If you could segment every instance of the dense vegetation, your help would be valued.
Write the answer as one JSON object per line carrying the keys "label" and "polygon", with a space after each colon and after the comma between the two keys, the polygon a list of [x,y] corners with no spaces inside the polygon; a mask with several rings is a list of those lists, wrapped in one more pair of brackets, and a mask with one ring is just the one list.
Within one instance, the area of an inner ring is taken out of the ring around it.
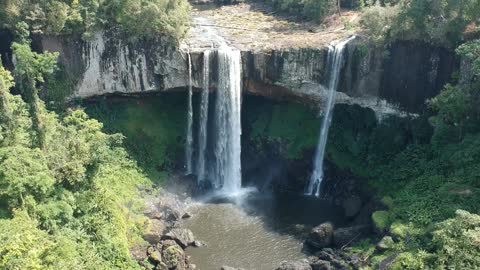
{"label": "dense vegetation", "polygon": [[70,1],[54,0],[36,1],[2,0],[0,4],[0,29],[6,28],[15,31],[19,23],[26,24],[31,32],[35,34],[46,34],[53,35],[76,34],[82,35],[86,39],[90,38],[99,30],[115,27],[125,31],[132,38],[154,38],[167,35],[176,39],[182,38],[188,29],[190,17],[190,6],[187,0],[126,0],[116,1],[110,0],[104,1],[92,0],[80,1],[76,0]]}
{"label": "dense vegetation", "polygon": [[475,254],[479,254],[480,250],[478,243],[480,237],[479,222],[480,183],[477,179],[480,175],[480,88],[479,75],[480,48],[478,40],[473,40],[460,46],[457,51],[466,61],[464,73],[457,83],[445,86],[442,92],[428,102],[430,111],[415,119],[384,119],[381,124],[375,124],[375,119],[363,109],[350,107],[336,112],[330,135],[330,143],[327,150],[329,158],[337,165],[369,180],[369,185],[372,192],[381,198],[387,210],[374,213],[373,219],[380,235],[392,235],[396,243],[387,252],[375,252],[374,245],[366,243],[355,251],[377,263],[390,256],[397,254],[398,258],[392,269],[475,269],[480,267],[480,262]]}
{"label": "dense vegetation", "polygon": [[[398,256],[392,269],[475,269],[480,267],[479,255],[480,219],[478,205],[480,201],[480,50],[479,40],[473,40],[460,46],[456,52],[465,59],[463,72],[456,82],[445,86],[439,95],[428,101],[428,111],[415,118],[386,117],[379,121],[372,110],[350,105],[336,105],[327,148],[327,158],[337,166],[367,180],[369,192],[378,198],[384,206],[384,210],[375,212],[373,218],[379,238],[385,235],[393,237],[393,243],[387,251],[378,251],[375,246],[379,239],[372,239],[356,245],[352,251],[369,260],[374,268],[382,261],[392,256]],[[305,150],[313,150],[317,143],[319,119],[305,107],[289,103],[250,105],[245,104],[250,111],[245,114],[245,127],[251,135],[253,143],[260,144],[266,141],[280,149],[278,153],[288,159],[303,159]]]}
{"label": "dense vegetation", "polygon": [[[12,46],[18,59],[14,77],[0,65],[0,243],[0,269],[135,269],[140,267],[131,257],[129,249],[132,245],[143,243],[140,237],[143,226],[143,216],[138,214],[143,206],[139,193],[139,186],[147,187],[151,184],[134,162],[129,159],[126,151],[121,147],[123,135],[108,135],[102,132],[102,124],[90,118],[82,110],[73,110],[61,116],[46,110],[44,104],[37,95],[45,76],[55,71],[56,54],[39,54],[31,51],[28,41],[25,36]],[[15,85],[22,95],[12,95],[9,90]]]}
{"label": "dense vegetation", "polygon": [[271,4],[275,8],[281,11],[291,13],[307,19],[314,20],[319,22],[327,16],[333,12],[337,10],[338,0],[267,0],[267,3]]}
{"label": "dense vegetation", "polygon": [[362,17],[362,25],[366,30],[371,39],[377,42],[391,42],[399,39],[404,40],[418,40],[439,45],[450,47],[455,47],[461,42],[465,31],[475,31],[480,17],[480,0],[440,0],[436,1],[422,0],[390,0],[375,4],[368,1]]}
{"label": "dense vegetation", "polygon": [[184,93],[169,93],[158,96],[150,96],[142,98],[112,98],[85,103],[86,110],[90,116],[101,121],[104,125],[105,132],[110,133],[121,133],[126,136],[124,144],[127,151],[149,177],[152,180],[158,183],[164,181],[168,171],[174,170],[175,161],[183,157],[184,149],[186,117],[183,109],[187,107]]}

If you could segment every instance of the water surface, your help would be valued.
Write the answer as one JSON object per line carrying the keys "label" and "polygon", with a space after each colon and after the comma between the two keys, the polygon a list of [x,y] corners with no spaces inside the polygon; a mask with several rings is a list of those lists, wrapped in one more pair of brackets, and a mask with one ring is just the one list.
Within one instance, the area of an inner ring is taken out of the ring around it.
{"label": "water surface", "polygon": [[341,223],[341,211],[325,202],[310,197],[300,196],[270,196],[254,192],[232,201],[223,199],[213,198],[204,203],[195,203],[190,206],[189,210],[193,217],[184,221],[184,225],[194,233],[196,239],[208,244],[200,248],[188,248],[186,253],[192,257],[192,261],[200,270],[210,270],[219,269],[223,265],[228,265],[234,267],[240,267],[251,270],[259,270],[274,269],[284,260],[299,260],[307,256],[302,250],[303,235],[309,227],[317,225],[324,221],[329,220]]}

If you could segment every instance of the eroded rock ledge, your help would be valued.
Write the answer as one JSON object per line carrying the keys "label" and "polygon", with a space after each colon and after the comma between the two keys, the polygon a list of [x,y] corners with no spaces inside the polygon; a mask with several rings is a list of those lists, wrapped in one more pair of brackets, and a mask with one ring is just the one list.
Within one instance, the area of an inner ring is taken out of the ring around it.
{"label": "eroded rock ledge", "polygon": [[[118,33],[111,31],[97,33],[91,41],[86,42],[78,39],[42,36],[39,40],[43,50],[60,52],[60,61],[66,72],[76,80],[75,92],[70,96],[82,98],[115,93],[124,94],[134,94],[151,91],[164,91],[181,90],[188,85],[188,66],[186,46],[180,47],[163,40],[155,42],[131,43]],[[358,104],[365,107],[369,107],[379,114],[395,114],[416,113],[424,109],[425,100],[437,94],[443,85],[450,80],[451,74],[459,67],[454,52],[424,44],[402,42],[394,44],[386,51],[369,45],[360,37],[348,45],[346,58],[342,71],[337,103]],[[328,47],[316,48],[290,48],[242,51],[242,72],[244,93],[278,99],[286,99],[321,106],[327,91],[322,87],[327,79],[326,60]],[[203,55],[202,50],[189,48],[192,59],[193,84],[197,89],[202,85]],[[215,90],[216,80],[216,56],[214,52],[210,58],[211,89]]]}

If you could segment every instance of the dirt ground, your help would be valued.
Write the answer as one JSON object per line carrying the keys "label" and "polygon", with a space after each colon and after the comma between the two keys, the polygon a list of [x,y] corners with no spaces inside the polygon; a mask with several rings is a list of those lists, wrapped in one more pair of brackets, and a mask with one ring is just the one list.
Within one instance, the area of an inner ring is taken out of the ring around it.
{"label": "dirt ground", "polygon": [[192,28],[186,42],[198,47],[205,47],[209,37],[202,32],[214,32],[225,39],[230,45],[242,50],[260,50],[290,48],[322,47],[334,40],[345,38],[352,35],[359,30],[360,13],[358,11],[342,10],[341,15],[337,13],[325,19],[323,23],[307,22],[301,21],[293,16],[287,16],[277,13],[268,6],[257,3],[242,3],[242,4],[218,7],[214,5],[194,5]]}

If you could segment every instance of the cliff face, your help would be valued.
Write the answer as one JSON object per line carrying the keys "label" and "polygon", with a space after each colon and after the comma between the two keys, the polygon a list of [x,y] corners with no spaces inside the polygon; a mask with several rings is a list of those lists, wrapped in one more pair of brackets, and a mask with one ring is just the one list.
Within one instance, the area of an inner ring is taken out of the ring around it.
{"label": "cliff face", "polygon": [[[400,114],[406,112],[417,113],[424,109],[425,100],[437,94],[458,68],[458,62],[453,51],[431,47],[427,45],[404,42],[394,44],[386,50],[370,47],[362,38],[358,38],[348,45],[337,98],[338,103],[356,104],[371,108],[378,113],[393,113]],[[133,94],[151,91],[167,91],[176,90],[186,87],[188,83],[188,72],[187,49],[180,50],[177,46],[163,41],[134,44],[128,42],[116,33],[96,33],[93,40],[87,42],[78,40],[53,37],[41,37],[40,42],[43,50],[59,51],[61,55],[60,61],[66,69],[77,81],[73,96],[83,98],[114,93]],[[328,48],[305,48],[254,50],[242,50],[243,84],[246,93],[278,99],[288,99],[321,106],[326,94],[324,87],[327,79],[326,60]],[[191,50],[193,85],[198,88],[202,85],[203,55],[202,50]],[[211,86],[214,90],[216,83],[216,65],[217,59],[214,52],[211,58]]]}

